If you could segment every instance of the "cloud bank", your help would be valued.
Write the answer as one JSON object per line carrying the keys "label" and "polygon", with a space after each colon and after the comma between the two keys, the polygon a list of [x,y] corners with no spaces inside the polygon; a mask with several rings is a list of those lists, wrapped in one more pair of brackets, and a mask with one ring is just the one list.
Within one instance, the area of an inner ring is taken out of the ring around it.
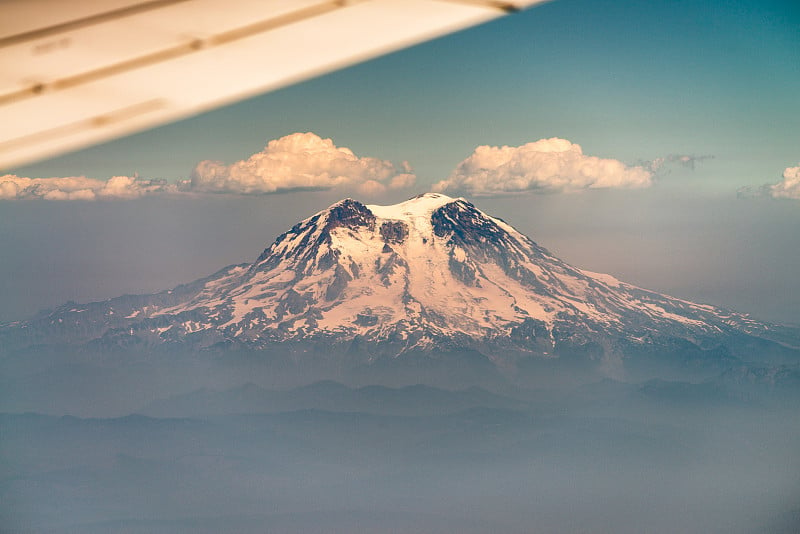
{"label": "cloud bank", "polygon": [[[60,178],[28,178],[10,175],[0,177],[0,200],[19,199],[69,200],[133,199],[151,195],[212,194],[258,195],[307,190],[330,190],[351,191],[364,196],[377,196],[392,190],[408,189],[415,185],[416,178],[407,162],[398,165],[377,158],[356,156],[350,148],[336,146],[332,140],[309,132],[292,134],[271,141],[258,153],[229,165],[219,161],[205,160],[196,165],[189,178],[172,183],[162,180],[146,180],[138,177],[116,176],[106,181],[83,176]],[[672,165],[694,168],[695,163],[710,157],[674,154],[635,165],[627,165],[619,160],[586,155],[580,146],[565,139],[549,138],[514,147],[480,146],[456,167],[449,177],[433,185],[433,191],[478,196],[489,196],[528,192],[575,192],[588,189],[609,188],[642,188],[651,186]],[[797,168],[794,169],[795,182],[774,186],[774,197],[797,195]]]}
{"label": "cloud bank", "polygon": [[193,171],[191,179],[181,187],[196,192],[251,194],[265,194],[299,190],[323,190],[339,188],[354,189],[363,195],[376,195],[391,189],[402,189],[414,184],[415,178],[406,162],[399,170],[391,162],[369,157],[358,157],[349,148],[336,146],[331,139],[323,139],[311,132],[292,134],[269,142],[263,150],[246,159],[230,165],[208,160],[200,162]]}
{"label": "cloud bank", "polygon": [[84,177],[27,178],[14,175],[0,176],[0,200],[31,199],[58,200],[133,199],[148,195],[172,192],[176,190],[175,186],[163,180],[144,180],[137,177],[119,176],[112,177],[108,180],[101,180]]}
{"label": "cloud bank", "polygon": [[31,178],[12,175],[0,176],[0,200],[40,199],[45,200],[74,200],[133,199],[151,195],[200,193],[267,194],[301,190],[322,190],[335,189],[352,190],[364,196],[375,196],[390,190],[406,189],[414,185],[416,178],[407,162],[397,167],[391,162],[374,158],[356,156],[349,148],[336,146],[331,139],[323,139],[312,133],[294,133],[268,143],[264,150],[232,165],[210,160],[201,161],[195,168],[190,179],[171,183],[164,180],[148,180],[137,177],[116,176],[104,181],[83,176],[73,177]]}
{"label": "cloud bank", "polygon": [[585,155],[580,145],[558,138],[540,140],[517,147],[480,146],[466,159],[461,162],[446,180],[441,181],[434,185],[434,191],[450,193],[464,193],[477,196],[488,196],[522,192],[575,192],[587,189],[608,188],[639,188],[652,186],[653,171],[643,166],[628,166],[617,160]]}

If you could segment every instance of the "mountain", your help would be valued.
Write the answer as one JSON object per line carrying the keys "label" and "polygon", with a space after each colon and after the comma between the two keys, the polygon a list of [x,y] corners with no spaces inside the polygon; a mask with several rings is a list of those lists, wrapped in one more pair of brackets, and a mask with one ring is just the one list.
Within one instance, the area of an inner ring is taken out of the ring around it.
{"label": "mountain", "polygon": [[741,314],[656,293],[620,281],[613,277],[571,267],[497,217],[489,216],[464,199],[429,193],[392,206],[366,205],[348,198],[302,221],[277,238],[252,264],[232,265],[208,277],[155,295],[126,296],[89,304],[69,303],[30,320],[0,326],[0,346],[17,350],[33,346],[72,346],[98,349],[178,347],[198,351],[273,351],[280,346],[298,359],[311,352],[333,355],[353,365],[407,359],[437,359],[443,354],[466,353],[504,372],[552,361],[592,360],[609,375],[635,369],[638,362],[657,363],[659,354],[688,366],[762,358],[797,361],[797,349],[785,341],[791,335]]}
{"label": "mountain", "polygon": [[525,409],[526,403],[510,397],[498,395],[476,387],[453,391],[419,385],[391,388],[375,385],[353,388],[331,381],[323,381],[288,390],[269,390],[250,383],[223,391],[204,388],[185,394],[157,400],[138,410],[140,414],[155,417],[191,417],[232,414],[261,413],[275,413],[305,410],[324,410],[330,412],[342,412],[402,416],[437,415],[461,412],[477,408],[487,408],[501,410]]}

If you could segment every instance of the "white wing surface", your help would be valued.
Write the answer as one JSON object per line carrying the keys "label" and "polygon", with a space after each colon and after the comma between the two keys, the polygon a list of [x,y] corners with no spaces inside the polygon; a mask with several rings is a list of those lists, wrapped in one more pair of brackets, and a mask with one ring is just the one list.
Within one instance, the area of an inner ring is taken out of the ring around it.
{"label": "white wing surface", "polygon": [[485,0],[0,0],[0,168],[6,168],[80,148],[196,114],[498,17],[545,0],[489,1]]}

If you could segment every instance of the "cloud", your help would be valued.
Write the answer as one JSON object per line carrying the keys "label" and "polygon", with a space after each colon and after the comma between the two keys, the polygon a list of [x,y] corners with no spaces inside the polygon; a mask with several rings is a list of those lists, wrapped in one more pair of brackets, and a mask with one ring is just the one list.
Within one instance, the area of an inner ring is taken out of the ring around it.
{"label": "cloud", "polygon": [[782,198],[800,200],[800,164],[799,166],[786,168],[783,173],[783,180],[775,184],[765,186],[769,194],[774,198]]}
{"label": "cloud", "polygon": [[784,170],[782,175],[783,179],[777,183],[764,185],[759,187],[748,186],[740,188],[737,192],[737,196],[740,198],[770,197],[778,199],[787,199],[800,200],[800,165],[793,167],[788,167]]}
{"label": "cloud", "polygon": [[301,190],[349,189],[366,196],[377,196],[389,190],[405,189],[414,185],[416,178],[406,161],[398,167],[387,161],[369,157],[358,157],[348,148],[335,146],[331,139],[323,139],[312,133],[296,133],[269,142],[263,151],[230,165],[216,161],[204,160],[197,164],[190,179],[169,183],[165,180],[145,180],[138,177],[116,176],[104,181],[87,177],[31,178],[10,175],[0,176],[0,200],[21,199],[66,200],[133,199],[149,195],[199,193],[265,194]]}
{"label": "cloud", "polygon": [[653,171],[643,166],[628,166],[617,160],[585,155],[579,145],[560,138],[543,139],[517,147],[502,147],[480,146],[466,159],[461,162],[446,180],[441,181],[434,185],[434,191],[441,192],[464,193],[479,196],[488,196],[522,192],[575,192],[587,189],[608,188],[639,188],[652,186]]}
{"label": "cloud", "polygon": [[703,155],[699,156],[682,154],[670,154],[664,157],[657,158],[651,161],[641,164],[655,173],[662,174],[669,165],[677,165],[694,170],[696,164],[705,160],[715,158],[711,155]]}
{"label": "cloud", "polygon": [[145,180],[137,177],[115,176],[106,181],[84,177],[69,177],[35,178],[21,177],[14,175],[0,176],[0,200],[29,199],[60,200],[131,199],[149,195],[175,191],[176,187],[163,180]]}
{"label": "cloud", "polygon": [[265,148],[247,159],[228,165],[215,161],[202,161],[195,167],[190,180],[181,183],[181,189],[199,192],[250,194],[266,194],[297,190],[353,189],[364,195],[380,194],[388,190],[410,187],[416,179],[406,162],[400,169],[390,162],[376,158],[356,156],[349,148],[335,146],[331,139],[323,139],[311,132],[292,134],[269,142]]}

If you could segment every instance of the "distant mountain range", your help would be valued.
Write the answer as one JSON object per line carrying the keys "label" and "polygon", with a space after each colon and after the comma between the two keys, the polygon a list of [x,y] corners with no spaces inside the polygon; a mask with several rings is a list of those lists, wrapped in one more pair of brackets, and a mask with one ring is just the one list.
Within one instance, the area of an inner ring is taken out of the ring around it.
{"label": "distant mountain range", "polygon": [[296,224],[259,255],[255,263],[229,266],[210,276],[154,295],[125,296],[88,304],[70,303],[27,320],[0,326],[0,345],[12,352],[32,347],[67,347],[101,351],[174,349],[217,352],[285,352],[295,363],[312,353],[346,367],[410,361],[441,360],[443,354],[465,353],[502,373],[516,373],[528,366],[555,362],[588,361],[603,374],[616,377],[643,367],[725,368],[741,361],[797,362],[800,337],[794,329],[761,323],[746,315],[667,296],[568,265],[500,219],[485,214],[468,201],[429,193],[392,206],[366,205],[348,198]]}

